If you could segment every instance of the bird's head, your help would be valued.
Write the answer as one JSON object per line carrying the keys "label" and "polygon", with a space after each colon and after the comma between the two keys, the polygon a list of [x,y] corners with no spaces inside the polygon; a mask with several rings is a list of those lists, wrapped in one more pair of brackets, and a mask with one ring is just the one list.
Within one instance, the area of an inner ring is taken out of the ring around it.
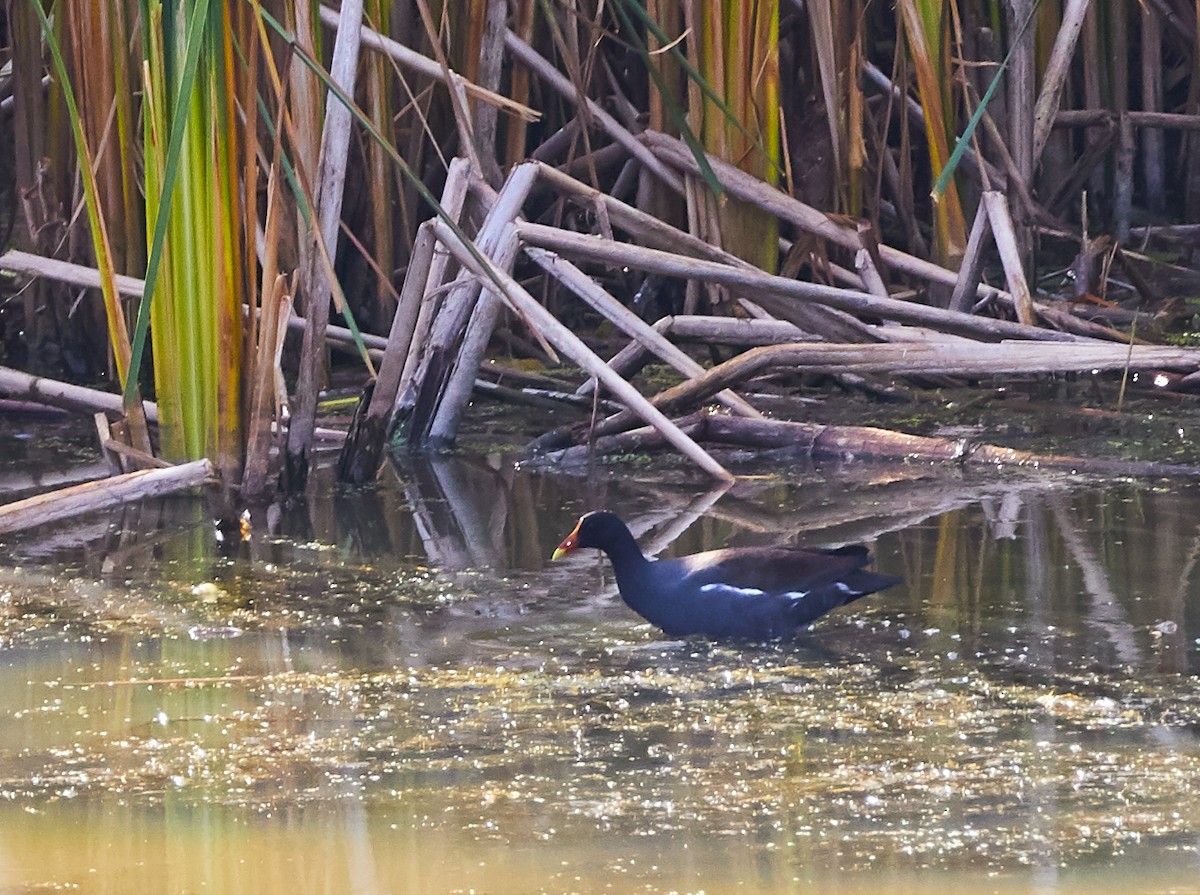
{"label": "bird's head", "polygon": [[557,560],[580,548],[604,548],[613,543],[614,538],[625,530],[625,525],[615,514],[605,511],[594,511],[581,516],[572,532],[559,544],[552,556],[552,560]]}

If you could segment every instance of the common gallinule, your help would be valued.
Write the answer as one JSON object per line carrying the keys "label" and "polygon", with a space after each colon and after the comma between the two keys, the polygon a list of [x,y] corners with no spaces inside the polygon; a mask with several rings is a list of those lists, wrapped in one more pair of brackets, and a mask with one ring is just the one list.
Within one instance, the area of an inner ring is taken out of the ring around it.
{"label": "common gallinule", "polygon": [[671,636],[704,635],[713,638],[768,640],[792,637],[797,630],[839,606],[903,581],[899,578],[862,570],[870,559],[864,546],[848,546],[829,550],[759,547],[729,548],[658,561],[645,558],[625,523],[613,513],[602,511],[585,514],[552,554],[555,560],[579,548],[598,548],[610,556],[621,597],[632,609]]}

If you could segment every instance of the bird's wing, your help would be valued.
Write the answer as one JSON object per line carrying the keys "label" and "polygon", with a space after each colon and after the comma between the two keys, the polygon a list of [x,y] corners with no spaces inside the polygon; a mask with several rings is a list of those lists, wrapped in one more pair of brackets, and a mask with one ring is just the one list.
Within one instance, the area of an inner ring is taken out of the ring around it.
{"label": "bird's wing", "polygon": [[832,582],[852,573],[867,563],[868,555],[865,547],[858,546],[826,552],[804,549],[772,548],[747,548],[711,551],[670,561],[679,564],[685,583],[699,587],[720,583],[734,590],[767,594],[802,593]]}

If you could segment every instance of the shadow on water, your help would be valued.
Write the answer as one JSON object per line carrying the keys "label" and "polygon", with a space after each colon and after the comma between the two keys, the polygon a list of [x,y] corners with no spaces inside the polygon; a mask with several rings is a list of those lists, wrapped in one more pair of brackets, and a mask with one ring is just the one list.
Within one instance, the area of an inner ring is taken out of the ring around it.
{"label": "shadow on water", "polygon": [[[406,463],[369,489],[344,493],[318,477],[308,500],[255,513],[250,541],[218,545],[201,502],[172,498],[57,527],[5,546],[11,561],[0,572],[0,891],[195,892],[927,891],[932,884],[974,891],[1159,891],[1192,886],[1200,865],[1200,604],[1194,571],[1200,551],[1200,492],[1192,485],[937,473],[911,468],[822,469],[743,480],[727,492],[665,476],[587,481],[525,473],[500,460],[444,458]],[[793,644],[750,645],[666,640],[620,603],[604,562],[582,554],[550,567],[545,560],[582,510],[604,505],[624,515],[648,552],[683,553],[725,545],[871,542],[881,571],[905,576],[906,584],[829,616]]]}

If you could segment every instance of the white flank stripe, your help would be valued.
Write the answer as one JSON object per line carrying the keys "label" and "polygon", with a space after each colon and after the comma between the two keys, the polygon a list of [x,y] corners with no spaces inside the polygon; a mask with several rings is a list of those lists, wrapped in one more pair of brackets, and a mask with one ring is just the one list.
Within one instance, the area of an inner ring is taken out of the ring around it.
{"label": "white flank stripe", "polygon": [[738,596],[761,596],[765,593],[763,590],[752,588],[740,588],[722,583],[712,583],[700,587],[701,592],[723,591]]}

